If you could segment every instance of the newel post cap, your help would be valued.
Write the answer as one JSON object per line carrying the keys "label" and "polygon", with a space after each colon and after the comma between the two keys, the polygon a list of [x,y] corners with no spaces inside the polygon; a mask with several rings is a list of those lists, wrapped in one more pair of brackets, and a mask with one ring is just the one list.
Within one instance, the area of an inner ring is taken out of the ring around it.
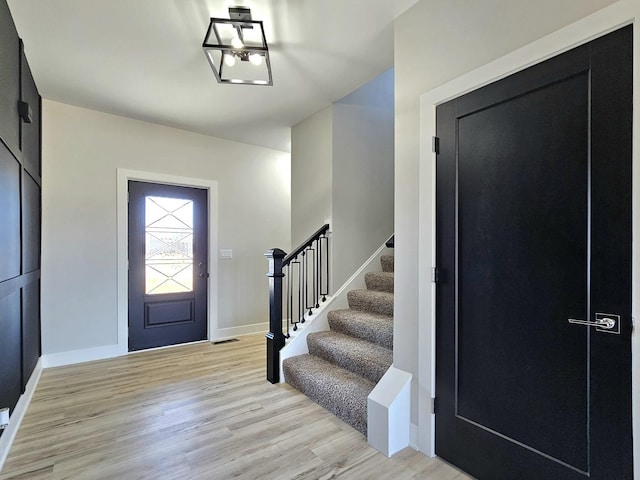
{"label": "newel post cap", "polygon": [[278,248],[275,248],[268,251],[263,255],[267,257],[268,258],[279,259],[283,259],[287,254],[283,250]]}

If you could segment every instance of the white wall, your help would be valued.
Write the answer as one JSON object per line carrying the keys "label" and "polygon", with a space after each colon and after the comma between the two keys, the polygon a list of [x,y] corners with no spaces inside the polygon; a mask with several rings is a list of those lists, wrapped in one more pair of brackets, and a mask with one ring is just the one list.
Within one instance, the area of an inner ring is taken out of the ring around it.
{"label": "white wall", "polygon": [[292,180],[292,246],[296,247],[323,224],[325,219],[331,219],[331,245],[330,292],[337,290],[393,232],[393,161],[394,149],[393,70],[388,70],[332,105],[320,111],[293,127],[291,164]]}
{"label": "white wall", "polygon": [[332,129],[333,115],[331,105],[301,122],[292,128],[291,137],[291,245],[295,248],[322,226],[326,220],[331,218],[332,202]]}
{"label": "white wall", "polygon": [[[511,0],[454,0],[443,2],[422,0],[395,21],[395,95],[396,101],[395,134],[395,223],[396,261],[395,265],[394,362],[395,367],[414,373],[414,379],[419,378],[418,351],[419,334],[418,329],[419,284],[418,257],[422,246],[418,243],[420,215],[430,215],[431,211],[419,212],[419,138],[419,98],[421,94],[512,51],[614,2],[613,0],[539,0],[528,2],[515,2]],[[417,396],[425,391],[426,385],[417,384],[413,390],[412,421],[415,425],[418,421]]]}
{"label": "white wall", "polygon": [[393,70],[389,70],[334,104],[333,109],[333,168],[332,235],[333,259],[332,280],[335,288],[340,287],[393,232],[394,179],[394,131]]}
{"label": "white wall", "polygon": [[290,247],[290,157],[288,153],[233,142],[44,100],[43,107],[42,342],[44,355],[117,344],[116,221],[116,169],[121,168],[218,181],[218,247],[233,249],[233,259],[218,261],[218,328],[231,328],[268,322],[268,293],[264,252],[275,246]]}

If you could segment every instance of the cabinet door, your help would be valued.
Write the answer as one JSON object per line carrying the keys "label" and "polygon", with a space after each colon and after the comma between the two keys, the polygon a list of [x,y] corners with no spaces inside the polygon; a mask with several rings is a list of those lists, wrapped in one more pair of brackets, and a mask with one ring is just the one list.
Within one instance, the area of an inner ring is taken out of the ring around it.
{"label": "cabinet door", "polygon": [[0,119],[0,138],[16,156],[18,155],[19,139],[19,126],[18,103],[20,96],[20,57],[19,40],[6,0],[0,0]]}
{"label": "cabinet door", "polygon": [[40,279],[26,285],[22,290],[22,388],[24,389],[34,370],[41,353],[40,332]]}
{"label": "cabinet door", "polygon": [[20,165],[6,147],[0,143],[0,282],[19,276],[21,272],[21,228],[20,217],[21,211],[20,198],[20,176],[21,172]]}
{"label": "cabinet door", "polygon": [[30,124],[23,119],[19,122],[20,126],[21,146],[23,165],[32,177],[37,179],[41,176],[40,153],[40,97],[25,55],[21,44],[21,51],[20,55],[21,63],[21,100],[29,105],[30,110],[32,114]]}
{"label": "cabinet door", "polygon": [[14,408],[20,396],[22,388],[21,367],[21,304],[20,291],[17,290],[7,296],[0,298],[0,327],[2,334],[0,338],[0,406]]}
{"label": "cabinet door", "polygon": [[22,273],[25,274],[40,269],[40,251],[41,211],[40,188],[33,178],[28,174],[22,174],[22,256],[23,264]]}

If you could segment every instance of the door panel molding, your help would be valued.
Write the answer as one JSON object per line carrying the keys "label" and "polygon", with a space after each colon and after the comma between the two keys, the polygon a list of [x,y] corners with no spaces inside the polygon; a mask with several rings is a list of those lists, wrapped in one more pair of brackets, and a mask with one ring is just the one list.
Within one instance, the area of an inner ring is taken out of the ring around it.
{"label": "door panel molding", "polygon": [[[436,106],[504,78],[634,22],[640,15],[640,5],[630,0],[622,0],[551,34],[424,94],[420,98],[420,193],[419,242],[420,246],[419,263],[419,291],[428,292],[419,298],[418,345],[418,415],[417,436],[411,440],[419,450],[435,456],[435,416],[430,413],[431,397],[438,394],[435,390],[435,288],[431,281],[430,273],[435,261],[435,155],[431,150],[432,137],[436,132]],[[632,301],[632,313],[635,318],[640,318],[640,254],[640,242],[635,241],[633,246],[632,277],[633,294]],[[635,438],[640,438],[640,386],[635,381],[633,395],[633,426]],[[634,146],[633,161],[634,166],[640,165],[640,112],[637,108],[634,113],[633,142]],[[632,337],[633,371],[634,378],[640,375],[640,336],[636,329]],[[640,166],[633,169],[633,212],[640,212]],[[636,31],[634,35],[634,79],[640,79],[640,34]],[[637,442],[634,447],[634,474],[640,479],[640,446]],[[633,216],[633,238],[640,239],[640,218],[637,214]],[[638,98],[639,91],[634,91],[634,98]]]}
{"label": "door panel molding", "polygon": [[218,320],[217,308],[218,304],[218,262],[217,258],[218,244],[217,234],[218,218],[218,185],[216,181],[151,172],[123,169],[118,168],[117,173],[117,283],[118,313],[118,349],[119,355],[126,355],[129,349],[128,344],[128,184],[129,180],[170,185],[207,189],[209,194],[209,270],[210,274],[208,290],[208,339],[217,330]]}

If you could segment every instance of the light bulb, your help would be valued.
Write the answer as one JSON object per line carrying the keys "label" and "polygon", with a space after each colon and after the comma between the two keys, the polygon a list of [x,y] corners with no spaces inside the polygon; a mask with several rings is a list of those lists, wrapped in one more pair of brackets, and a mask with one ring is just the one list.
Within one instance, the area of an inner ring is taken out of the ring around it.
{"label": "light bulb", "polygon": [[254,65],[258,66],[262,64],[263,60],[263,59],[262,55],[255,53],[250,55],[249,56],[249,61]]}
{"label": "light bulb", "polygon": [[232,67],[234,66],[236,62],[235,55],[227,53],[224,56],[224,62],[227,66]]}
{"label": "light bulb", "polygon": [[231,40],[231,44],[234,48],[239,49],[243,48],[244,46],[243,42],[241,41],[239,37],[235,37]]}

